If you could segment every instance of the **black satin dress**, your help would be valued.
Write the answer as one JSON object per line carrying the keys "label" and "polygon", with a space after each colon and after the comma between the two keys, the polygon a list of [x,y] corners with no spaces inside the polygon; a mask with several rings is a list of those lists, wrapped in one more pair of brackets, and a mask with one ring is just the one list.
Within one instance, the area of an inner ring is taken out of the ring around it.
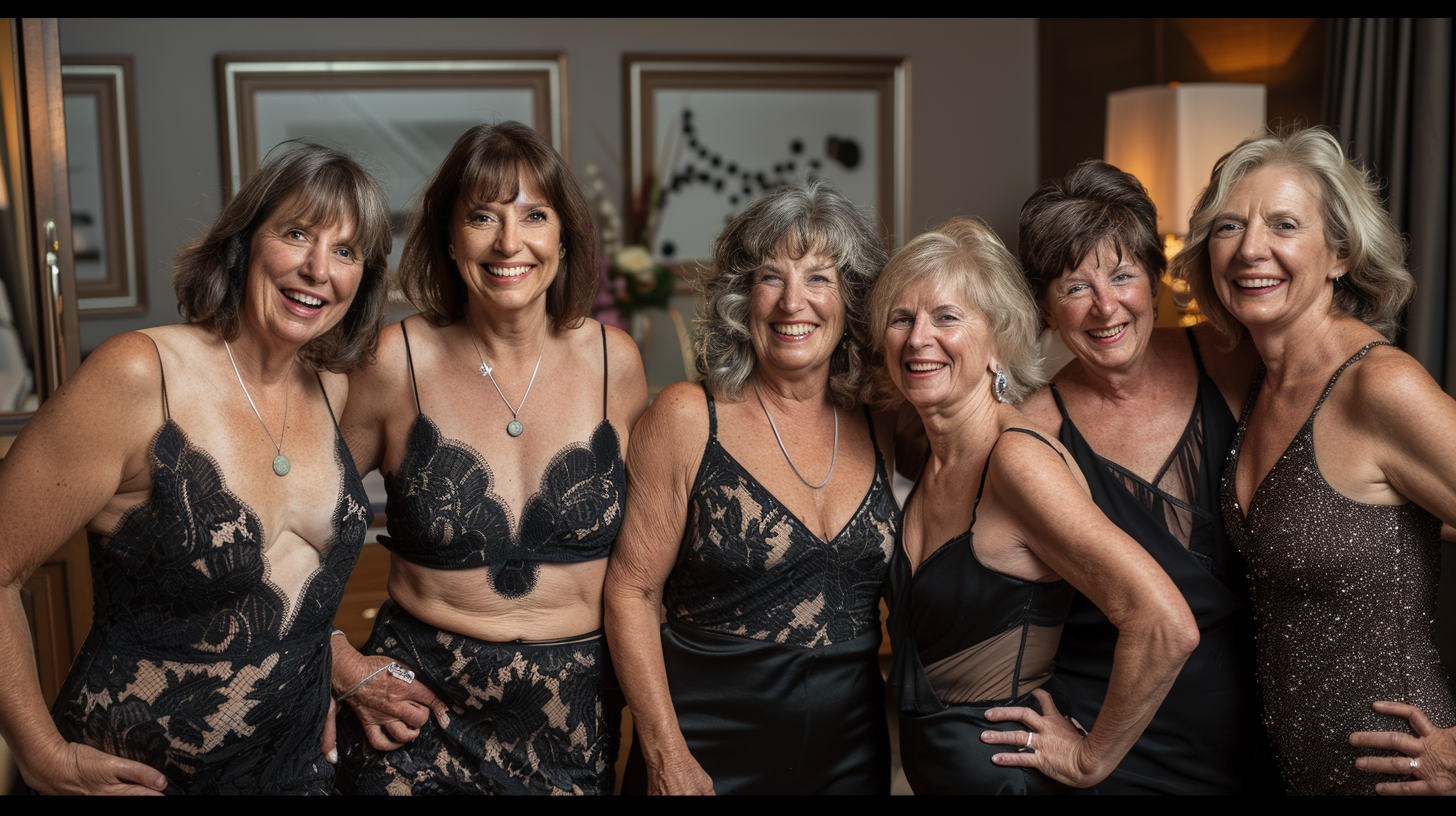
{"label": "black satin dress", "polygon": [[[1079,432],[1054,385],[1051,389],[1062,417],[1060,439],[1087,478],[1094,502],[1113,522],[1148,551],[1177,586],[1194,615],[1202,637],[1155,716],[1118,768],[1096,788],[1103,794],[1239,794],[1280,792],[1280,785],[1265,730],[1259,720],[1254,675],[1253,627],[1247,601],[1246,564],[1227,539],[1218,511],[1218,478],[1235,429],[1235,421],[1215,383],[1203,371],[1198,345],[1188,333],[1200,374],[1197,399],[1185,433],[1153,485],[1115,463],[1098,456]],[[1079,593],[1072,603],[1057,656],[1057,672],[1071,695],[1071,716],[1092,729],[1107,693],[1118,631],[1096,605]],[[1183,469],[1174,475],[1189,489],[1191,501],[1184,501],[1158,488],[1169,470]],[[1189,537],[1187,548],[1170,529],[1170,524]]]}
{"label": "black satin dress", "polygon": [[[968,529],[930,553],[913,573],[900,539],[890,566],[888,592],[894,659],[890,681],[899,716],[900,749],[906,777],[916,795],[1042,795],[1080,792],[1030,768],[995,765],[991,757],[1017,749],[983,742],[980,735],[986,730],[1019,731],[1026,727],[1018,721],[990,722],[984,714],[991,707],[1018,705],[1039,709],[1030,692],[1044,688],[1063,712],[1068,702],[1051,663],[1074,590],[1065,580],[1033,582],[989,569],[976,556],[973,535],[975,508]],[[1046,443],[1040,435],[1026,429],[1012,428],[1005,431],[1026,434]],[[978,506],[990,463],[989,455],[976,498]]]}

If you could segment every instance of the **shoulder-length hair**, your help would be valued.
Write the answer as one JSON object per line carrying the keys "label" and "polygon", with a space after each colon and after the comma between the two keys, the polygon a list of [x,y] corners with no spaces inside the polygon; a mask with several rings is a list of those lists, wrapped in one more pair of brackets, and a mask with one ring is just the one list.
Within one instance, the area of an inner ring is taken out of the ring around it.
{"label": "shoulder-length hair", "polygon": [[589,314],[601,278],[599,241],[590,206],[577,180],[557,151],[533,129],[513,120],[494,125],[476,125],[458,139],[421,194],[412,217],[401,258],[400,281],[405,295],[427,320],[444,326],[465,317],[468,298],[466,285],[453,258],[449,257],[450,223],[456,202],[463,199],[469,207],[515,200],[524,178],[556,213],[561,225],[560,239],[565,258],[545,297],[547,311],[558,329],[577,325]]}
{"label": "shoulder-length hair", "polygon": [[738,401],[757,363],[748,325],[751,291],[755,272],[775,257],[786,256],[797,259],[814,252],[834,259],[845,316],[845,332],[830,361],[829,390],[834,402],[847,410],[863,403],[868,395],[865,373],[871,340],[864,309],[868,294],[886,259],[877,220],[871,209],[853,204],[831,182],[815,180],[785,184],[753,202],[727,225],[714,241],[711,267],[701,270],[695,281],[706,305],[695,327],[696,369],[714,391],[729,399]]}
{"label": "shoulder-length hair", "polygon": [[342,321],[327,333],[307,343],[298,355],[314,367],[344,374],[371,360],[382,325],[387,288],[386,274],[392,239],[386,198],[377,180],[344,151],[304,141],[266,161],[228,202],[206,235],[181,249],[174,262],[174,287],[180,313],[188,323],[200,324],[231,342],[239,337],[253,236],[258,227],[285,205],[305,224],[324,227],[352,217],[355,228],[350,240],[364,267],[358,290]]}
{"label": "shoulder-length hair", "polygon": [[1190,218],[1190,232],[1184,248],[1172,261],[1173,273],[1188,282],[1202,312],[1231,343],[1236,343],[1244,330],[1220,300],[1213,285],[1208,243],[1214,219],[1222,212],[1235,185],[1253,171],[1266,166],[1288,167],[1302,172],[1321,201],[1325,241],[1347,264],[1347,272],[1334,281],[1334,307],[1344,314],[1353,316],[1393,340],[1402,311],[1414,292],[1414,280],[1404,264],[1406,246],[1378,195],[1379,187],[1366,170],[1348,160],[1335,136],[1321,127],[1260,135],[1245,140],[1216,163],[1209,184],[1200,197]]}
{"label": "shoulder-length hair", "polygon": [[1156,208],[1143,185],[1133,176],[1099,159],[1081,163],[1063,178],[1045,181],[1025,202],[1020,213],[1018,256],[1035,300],[1042,301],[1051,281],[1078,267],[1087,257],[1108,243],[1120,262],[1128,255],[1144,270],[1156,297],[1158,280],[1168,265],[1158,233]]}
{"label": "shoulder-length hair", "polygon": [[984,314],[1008,381],[1006,400],[1016,405],[1045,382],[1038,338],[1040,316],[1028,284],[1016,260],[987,224],[976,218],[956,217],[910,241],[889,260],[872,293],[869,312],[874,341],[878,403],[887,408],[896,406],[904,399],[887,374],[884,337],[893,308],[913,286],[925,285],[950,287],[962,301]]}

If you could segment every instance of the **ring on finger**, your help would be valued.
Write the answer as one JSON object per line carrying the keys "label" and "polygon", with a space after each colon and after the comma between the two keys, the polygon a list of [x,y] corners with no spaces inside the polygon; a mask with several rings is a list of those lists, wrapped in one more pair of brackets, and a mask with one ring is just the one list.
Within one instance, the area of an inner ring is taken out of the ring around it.
{"label": "ring on finger", "polygon": [[386,668],[387,672],[397,679],[401,680],[408,684],[412,684],[416,676],[414,671],[405,668],[396,662],[391,662]]}
{"label": "ring on finger", "polygon": [[1410,771],[1416,771],[1419,767],[1419,760],[1416,758],[1410,758],[1408,767]]}

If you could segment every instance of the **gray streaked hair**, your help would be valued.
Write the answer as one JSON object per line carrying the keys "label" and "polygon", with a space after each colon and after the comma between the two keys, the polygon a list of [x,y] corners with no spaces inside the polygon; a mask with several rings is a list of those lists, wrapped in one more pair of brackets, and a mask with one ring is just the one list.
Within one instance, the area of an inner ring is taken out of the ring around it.
{"label": "gray streaked hair", "polygon": [[1361,321],[1393,340],[1403,310],[1414,292],[1414,280],[1404,264],[1406,245],[1378,196],[1379,186],[1366,170],[1348,160],[1337,138],[1322,127],[1269,133],[1246,139],[1216,163],[1208,186],[1202,193],[1190,218],[1190,232],[1184,248],[1172,261],[1172,274],[1187,281],[1201,311],[1232,345],[1238,341],[1244,329],[1221,302],[1213,285],[1208,243],[1214,219],[1222,212],[1236,184],[1261,167],[1285,167],[1298,171],[1311,182],[1310,188],[1320,199],[1326,245],[1347,263],[1347,272],[1334,281],[1334,308]]}
{"label": "gray streaked hair", "polygon": [[865,308],[871,288],[887,259],[878,222],[871,209],[853,204],[831,183],[818,179],[784,185],[753,202],[727,225],[712,244],[712,267],[701,270],[694,283],[705,299],[705,308],[695,327],[696,369],[714,392],[738,401],[757,364],[748,324],[750,297],[755,272],[773,258],[787,256],[796,259],[817,252],[835,260],[845,318],[844,334],[831,359],[829,387],[834,402],[847,409],[863,403],[868,395],[867,354],[872,345]]}

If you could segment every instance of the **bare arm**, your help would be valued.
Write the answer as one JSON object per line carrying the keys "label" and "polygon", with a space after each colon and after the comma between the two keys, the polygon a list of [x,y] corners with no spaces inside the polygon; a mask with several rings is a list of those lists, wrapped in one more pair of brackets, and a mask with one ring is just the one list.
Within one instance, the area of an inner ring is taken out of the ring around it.
{"label": "bare arm", "polygon": [[[388,752],[414,739],[433,711],[442,724],[447,721],[448,709],[422,681],[405,682],[403,672],[392,672],[387,669],[397,662],[385,656],[364,656],[337,633],[332,638],[332,685],[335,696],[347,694],[346,701],[358,717],[371,747]],[[339,426],[361,475],[381,467],[389,438],[404,439],[415,405],[401,329],[397,323],[383,330],[375,362],[350,374],[348,387],[349,399]]]}
{"label": "bare arm", "polygon": [[[1011,511],[1025,529],[1026,545],[1039,560],[1093,601],[1119,630],[1108,693],[1094,727],[1084,738],[1059,715],[1044,690],[1035,692],[1044,713],[1015,707],[987,711],[992,721],[1019,720],[1035,731],[1034,752],[996,755],[998,764],[1031,766],[1069,785],[1089,788],[1107,777],[1130,749],[1154,715],[1200,637],[1195,620],[1180,592],[1151,556],[1110,521],[1090,499],[1082,480],[1046,446],[1022,434],[1008,434],[998,447],[991,466],[993,499]],[[1027,732],[987,732],[985,742],[1023,746],[1029,739]]]}
{"label": "bare arm", "polygon": [[681,383],[664,390],[634,428],[628,454],[629,494],[626,515],[609,564],[605,586],[606,628],[615,667],[632,712],[637,735],[648,770],[650,794],[712,794],[712,781],[693,758],[680,730],[671,699],[661,645],[660,626],[663,587],[675,563],[683,530],[687,523],[688,499],[708,436],[705,398],[697,384]]}
{"label": "bare arm", "polygon": [[11,668],[0,702],[0,734],[13,750],[22,775],[33,788],[45,793],[154,794],[166,787],[167,781],[158,770],[65,740],[57,730],[43,702],[20,593],[24,581],[71,536],[98,515],[128,481],[150,480],[146,470],[147,443],[162,421],[160,371],[153,342],[139,334],[123,334],[108,341],[96,350],[71,380],[40,408],[0,464],[0,615],[0,663]]}
{"label": "bare arm", "polygon": [[[1447,538],[1456,522],[1456,442],[1445,430],[1456,426],[1456,402],[1443,392],[1413,358],[1376,349],[1382,356],[1354,369],[1355,387],[1350,411],[1359,428],[1373,436],[1368,446],[1384,480],[1398,493],[1443,520],[1442,536]],[[1437,728],[1418,707],[1398,702],[1380,701],[1373,703],[1374,710],[1409,720],[1414,736],[1398,732],[1355,732],[1348,741],[1358,747],[1398,752],[1400,756],[1374,755],[1356,759],[1358,769],[1393,775],[1391,781],[1376,785],[1381,795],[1456,795],[1456,728]]]}

